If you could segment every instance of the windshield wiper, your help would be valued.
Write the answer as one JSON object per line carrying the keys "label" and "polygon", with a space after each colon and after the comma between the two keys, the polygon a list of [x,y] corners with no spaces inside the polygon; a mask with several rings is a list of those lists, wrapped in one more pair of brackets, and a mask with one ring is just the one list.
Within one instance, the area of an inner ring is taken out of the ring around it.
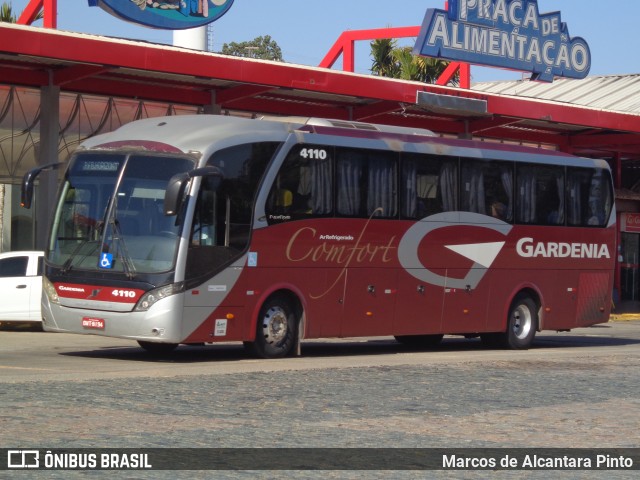
{"label": "windshield wiper", "polygon": [[95,242],[95,246],[87,252],[81,257],[81,263],[85,258],[93,253],[97,250],[97,247],[100,243],[100,241],[96,240],[85,239],[76,247],[69,257],[62,266],[61,273],[66,274],[73,266],[73,262],[78,254],[81,248],[86,245],[92,242]]}
{"label": "windshield wiper", "polygon": [[[112,234],[112,242],[116,244],[116,252],[122,263],[124,273],[130,280],[134,278],[136,271],[135,267],[130,257],[117,218],[119,188],[123,181],[124,173],[127,168],[130,157],[128,156],[121,168],[116,182],[114,186],[113,195],[105,213],[105,224],[111,226]],[[102,253],[108,253],[106,239],[109,228],[104,228],[102,236]]]}
{"label": "windshield wiper", "polygon": [[[130,280],[134,278],[136,273],[135,265],[133,263],[127,249],[125,241],[120,229],[119,221],[118,221],[113,214],[109,222],[112,228],[113,233],[112,235],[112,239],[116,245],[116,250],[120,259],[122,262],[124,273]],[[115,208],[111,211],[115,212]]]}
{"label": "windshield wiper", "polygon": [[80,263],[87,257],[95,252],[100,242],[99,238],[92,240],[92,238],[96,238],[102,233],[102,229],[104,225],[102,222],[98,222],[87,235],[88,236],[79,243],[64,263],[61,269],[61,273],[66,274],[73,266],[74,260],[84,246],[95,241],[95,246],[82,255]]}

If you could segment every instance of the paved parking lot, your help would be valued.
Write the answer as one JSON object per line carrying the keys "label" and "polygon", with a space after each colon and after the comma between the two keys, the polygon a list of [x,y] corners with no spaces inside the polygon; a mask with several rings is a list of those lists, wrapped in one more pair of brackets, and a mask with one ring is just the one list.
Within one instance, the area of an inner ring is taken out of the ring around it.
{"label": "paved parking lot", "polygon": [[[300,358],[266,361],[247,358],[240,346],[204,347],[180,347],[170,359],[151,359],[129,341],[38,332],[0,331],[0,374],[2,406],[2,446],[9,448],[90,448],[113,447],[145,448],[298,447],[349,448],[459,448],[474,447],[565,448],[640,447],[640,321],[614,323],[562,334],[540,334],[533,349],[521,352],[484,350],[478,342],[447,337],[439,350],[410,351],[387,339],[356,341],[306,342]],[[294,478],[388,478],[391,472],[305,472],[291,473]],[[397,472],[396,478],[485,478],[489,472]],[[195,472],[189,478],[281,478],[278,472]],[[553,478],[635,478],[630,472],[558,472]],[[493,473],[499,478],[549,478],[549,472],[501,472]],[[176,478],[176,472],[156,472],[120,478]],[[59,478],[83,478],[79,472],[59,472]]]}

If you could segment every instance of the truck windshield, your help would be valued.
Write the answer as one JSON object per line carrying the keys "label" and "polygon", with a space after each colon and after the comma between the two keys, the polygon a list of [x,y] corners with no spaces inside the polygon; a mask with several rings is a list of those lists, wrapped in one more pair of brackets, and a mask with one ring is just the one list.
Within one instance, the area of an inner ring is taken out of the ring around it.
{"label": "truck windshield", "polygon": [[48,257],[50,264],[61,267],[64,272],[74,269],[109,271],[123,273],[132,278],[138,273],[154,273],[170,271],[174,266],[181,226],[176,224],[176,216],[164,216],[162,206],[168,180],[175,174],[191,170],[195,161],[189,158],[164,155],[109,153],[81,153],[73,159],[63,183],[54,219]]}

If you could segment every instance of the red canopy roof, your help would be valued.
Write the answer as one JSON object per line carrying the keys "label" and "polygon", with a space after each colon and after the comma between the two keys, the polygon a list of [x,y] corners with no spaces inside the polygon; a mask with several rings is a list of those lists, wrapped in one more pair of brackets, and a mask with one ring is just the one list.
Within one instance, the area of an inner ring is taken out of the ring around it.
{"label": "red canopy roof", "polygon": [[[640,159],[640,115],[577,106],[569,104],[404,81],[291,64],[227,56],[162,45],[10,24],[0,23],[0,78],[3,83],[35,87],[57,85],[64,91],[136,98],[194,105],[214,105],[224,110],[261,114],[311,116],[426,128],[442,134],[465,135],[473,138],[555,145],[562,150],[584,156]],[[466,99],[475,100],[473,108],[465,107]],[[418,104],[418,92],[425,92],[424,97]],[[482,111],[475,108],[476,102],[483,105]]]}

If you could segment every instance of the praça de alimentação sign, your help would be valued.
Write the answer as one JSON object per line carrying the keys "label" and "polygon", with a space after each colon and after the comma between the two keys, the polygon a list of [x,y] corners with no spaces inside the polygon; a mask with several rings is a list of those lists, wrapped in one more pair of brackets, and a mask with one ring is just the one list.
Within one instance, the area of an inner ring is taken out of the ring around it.
{"label": "pra\u00e7a de alimenta\u00e7\u00e3o sign", "polygon": [[234,0],[88,0],[89,6],[96,6],[121,19],[154,28],[174,30],[193,28],[205,25],[218,19],[230,9]]}
{"label": "pra\u00e7a de alimenta\u00e7\u00e3o sign", "polygon": [[449,10],[429,9],[426,15],[414,49],[415,54],[477,64],[531,72],[534,80],[551,82],[555,76],[574,78],[585,78],[591,67],[591,54],[587,42],[581,37],[570,37],[567,25],[561,21],[560,12],[539,14],[537,0],[449,0]]}

